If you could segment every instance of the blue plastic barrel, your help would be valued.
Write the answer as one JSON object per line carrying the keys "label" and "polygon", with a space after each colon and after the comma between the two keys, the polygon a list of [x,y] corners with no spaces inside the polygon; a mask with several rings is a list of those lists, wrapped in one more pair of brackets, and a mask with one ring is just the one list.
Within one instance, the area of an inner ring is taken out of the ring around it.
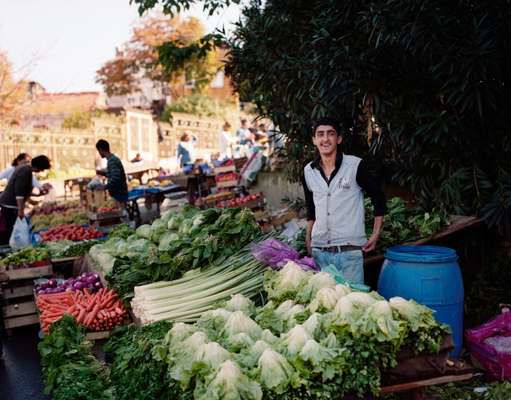
{"label": "blue plastic barrel", "polygon": [[387,299],[396,296],[414,300],[434,310],[436,319],[441,322],[450,325],[455,346],[452,356],[457,357],[461,353],[463,333],[464,293],[463,283],[460,269],[457,261],[458,257],[453,249],[436,246],[395,246],[388,249],[385,254],[385,260],[378,280],[378,292]]}

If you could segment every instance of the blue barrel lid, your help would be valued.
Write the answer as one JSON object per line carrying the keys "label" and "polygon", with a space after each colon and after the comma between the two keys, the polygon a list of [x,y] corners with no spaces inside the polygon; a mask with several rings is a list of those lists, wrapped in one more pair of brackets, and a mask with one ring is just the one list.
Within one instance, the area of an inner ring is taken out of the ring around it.
{"label": "blue barrel lid", "polygon": [[393,246],[386,250],[385,254],[385,258],[390,260],[407,262],[430,263],[439,263],[455,261],[457,260],[457,255],[455,250],[447,247],[423,245],[399,245],[397,246]]}

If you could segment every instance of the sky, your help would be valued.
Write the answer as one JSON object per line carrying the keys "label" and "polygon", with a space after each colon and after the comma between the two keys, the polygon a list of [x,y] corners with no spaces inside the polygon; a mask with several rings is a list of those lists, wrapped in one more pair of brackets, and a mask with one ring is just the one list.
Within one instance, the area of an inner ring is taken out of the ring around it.
{"label": "sky", "polygon": [[[132,26],[138,17],[137,5],[130,5],[129,0],[0,0],[0,50],[6,51],[11,62],[17,79],[27,79],[36,81],[43,85],[47,91],[56,92],[99,91],[102,87],[95,83],[95,72],[105,62],[114,56],[116,47],[129,40]],[[208,32],[237,20],[239,16],[239,7],[233,6],[212,17],[207,17],[198,6],[183,15],[192,15],[202,20]]]}

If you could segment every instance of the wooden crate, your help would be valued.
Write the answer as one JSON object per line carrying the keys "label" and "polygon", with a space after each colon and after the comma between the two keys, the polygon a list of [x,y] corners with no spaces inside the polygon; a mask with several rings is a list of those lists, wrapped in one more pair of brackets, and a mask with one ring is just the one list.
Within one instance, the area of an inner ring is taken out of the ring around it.
{"label": "wooden crate", "polygon": [[27,301],[25,302],[7,305],[2,307],[2,313],[4,318],[6,319],[19,316],[32,314],[36,313],[36,306],[34,301]]}
{"label": "wooden crate", "polygon": [[30,325],[37,324],[39,323],[39,319],[37,314],[31,314],[29,315],[28,315],[16,317],[5,319],[3,322],[5,328],[8,329],[24,326]]}
{"label": "wooden crate", "polygon": [[215,174],[219,174],[229,172],[235,172],[236,170],[236,166],[234,165],[229,165],[231,166],[216,167],[214,168],[214,172]]}
{"label": "wooden crate", "polygon": [[38,278],[50,275],[52,275],[53,271],[52,266],[48,264],[48,265],[38,267],[24,268],[8,270],[4,271],[8,274],[10,281],[16,280]]}
{"label": "wooden crate", "polygon": [[86,195],[86,202],[87,210],[94,212],[99,208],[108,206],[109,198],[108,192],[105,190],[87,190]]}
{"label": "wooden crate", "polygon": [[33,294],[33,287],[32,283],[27,285],[19,286],[9,286],[2,288],[3,294],[3,298],[7,300],[23,297],[30,296]]}
{"label": "wooden crate", "polygon": [[217,182],[216,184],[217,188],[228,188],[237,186],[237,180],[228,180],[230,181]]}

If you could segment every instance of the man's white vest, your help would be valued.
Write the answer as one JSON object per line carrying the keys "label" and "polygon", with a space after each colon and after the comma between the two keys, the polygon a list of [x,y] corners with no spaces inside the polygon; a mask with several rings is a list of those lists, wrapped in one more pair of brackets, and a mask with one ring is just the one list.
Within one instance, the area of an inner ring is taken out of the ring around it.
{"label": "man's white vest", "polygon": [[357,157],[343,154],[341,167],[329,185],[322,176],[318,168],[312,168],[311,163],[307,164],[304,170],[305,181],[309,189],[313,194],[316,219],[312,231],[312,247],[325,247],[347,245],[363,246],[366,242],[364,208],[364,198],[362,190],[356,181],[357,170],[361,159]]}

